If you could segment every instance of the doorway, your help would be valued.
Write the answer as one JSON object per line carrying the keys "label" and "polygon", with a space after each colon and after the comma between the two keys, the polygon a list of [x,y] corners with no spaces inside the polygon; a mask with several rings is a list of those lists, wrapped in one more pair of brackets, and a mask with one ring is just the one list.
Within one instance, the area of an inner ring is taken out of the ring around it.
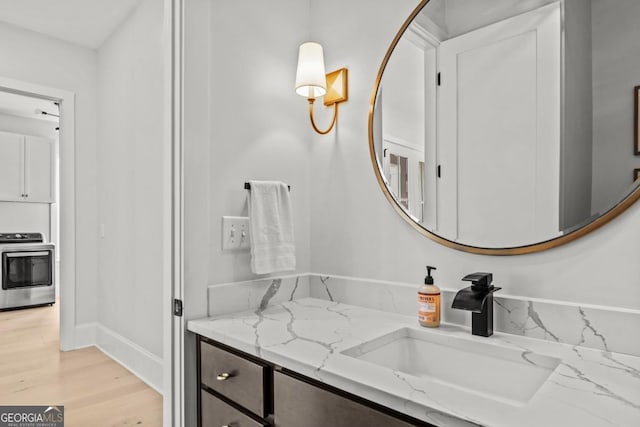
{"label": "doorway", "polygon": [[54,200],[56,206],[50,207],[47,217],[49,223],[47,240],[56,240],[56,257],[60,262],[56,276],[59,291],[60,311],[60,351],[70,350],[77,347],[77,340],[75,328],[75,212],[75,97],[71,92],[6,78],[0,78],[0,93],[14,96],[13,100],[28,99],[42,103],[40,110],[53,117],[58,114],[58,120],[50,121],[53,131],[57,134],[58,158],[53,165],[55,180],[59,189]]}

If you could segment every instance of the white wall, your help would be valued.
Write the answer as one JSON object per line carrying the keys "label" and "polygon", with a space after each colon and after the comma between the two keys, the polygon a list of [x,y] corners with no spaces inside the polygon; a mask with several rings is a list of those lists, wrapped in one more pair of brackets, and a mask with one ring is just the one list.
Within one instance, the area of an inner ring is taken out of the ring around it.
{"label": "white wall", "polygon": [[163,153],[163,46],[162,41],[163,3],[155,0],[145,0],[133,13],[105,42],[98,51],[98,210],[98,223],[104,226],[104,237],[98,241],[98,320],[101,326],[136,344],[158,358],[162,358],[162,307],[167,306],[162,302],[163,224]]}
{"label": "white wall", "polygon": [[[207,196],[210,192],[211,182],[210,157],[214,147],[211,141],[210,103],[212,60],[213,53],[211,49],[212,21],[211,0],[192,0],[185,3],[184,14],[184,105],[184,161],[184,237],[184,313],[186,320],[207,316],[206,302],[209,267],[211,232],[210,200]],[[184,343],[185,361],[185,409],[186,426],[196,426],[197,402],[197,382],[195,337],[187,332]]]}
{"label": "white wall", "polygon": [[[640,287],[636,286],[640,271],[635,249],[640,241],[640,205],[634,206],[611,224],[571,244],[537,254],[509,257],[492,257],[468,254],[450,249],[432,242],[419,234],[399,217],[385,199],[375,179],[368,152],[367,119],[370,98],[378,69],[387,48],[401,24],[415,6],[417,1],[377,0],[373,1],[357,0],[346,2],[339,0],[323,0],[312,3],[312,35],[324,45],[328,70],[344,65],[350,69],[350,100],[342,107],[337,131],[328,137],[314,137],[312,144],[312,163],[311,234],[312,272],[405,282],[421,283],[425,264],[437,266],[436,282],[447,288],[462,288],[461,276],[474,271],[492,271],[497,284],[504,287],[501,293],[640,309]],[[335,10],[341,11],[341,19],[335,19]]]}
{"label": "white wall", "polygon": [[296,243],[297,272],[307,272],[310,265],[309,242],[309,180],[309,159],[311,140],[307,100],[296,95],[293,89],[298,45],[307,39],[308,1],[279,0],[268,4],[252,1],[225,2],[195,1],[187,3],[185,99],[185,264],[187,293],[194,292],[188,312],[199,315],[206,315],[206,301],[201,298],[207,285],[255,278],[250,269],[250,252],[222,252],[221,247],[221,216],[226,215],[247,215],[247,192],[242,186],[250,179],[281,180],[291,185]]}
{"label": "white wall", "polygon": [[76,325],[95,321],[97,308],[96,301],[96,253],[97,249],[96,232],[97,227],[96,220],[96,97],[97,57],[94,51],[54,39],[0,22],[0,50],[2,57],[0,64],[0,76],[31,83],[74,92],[76,96],[76,162],[75,166],[76,194]]}
{"label": "white wall", "polygon": [[618,0],[614,2],[603,0],[592,0],[593,80],[594,145],[593,158],[593,212],[602,212],[608,209],[619,199],[620,195],[631,187],[634,168],[640,168],[640,157],[633,156],[633,88],[640,84],[638,73],[640,66],[640,27],[637,23],[640,12],[640,3],[636,0]]}
{"label": "white wall", "polygon": [[[249,253],[223,253],[221,249],[221,216],[226,215],[247,215],[247,191],[243,189],[243,183],[251,179],[280,180],[291,185],[296,243],[297,272],[307,272],[310,268],[310,148],[312,144],[306,99],[295,94],[294,87],[298,45],[308,40],[309,0],[237,1],[188,0],[185,4],[185,121],[184,125],[185,163],[185,217],[184,253],[185,261],[185,312],[187,318],[207,316],[207,285],[255,278],[250,269]],[[195,416],[195,365],[194,346],[189,334],[186,343],[187,417]],[[187,425],[195,425],[194,419],[188,419]],[[325,125],[323,119],[319,118],[320,127]],[[331,136],[324,141],[330,143]]]}
{"label": "white wall", "polygon": [[5,202],[0,202],[0,232],[14,231],[33,232],[44,232],[48,240],[50,238],[50,223],[49,204],[43,203]]}

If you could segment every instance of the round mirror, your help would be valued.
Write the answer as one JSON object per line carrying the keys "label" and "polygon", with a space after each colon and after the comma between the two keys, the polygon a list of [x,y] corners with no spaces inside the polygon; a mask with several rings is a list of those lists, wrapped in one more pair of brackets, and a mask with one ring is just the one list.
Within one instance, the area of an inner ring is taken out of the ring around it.
{"label": "round mirror", "polygon": [[392,42],[382,64],[374,88],[369,117],[369,138],[371,158],[381,188],[398,213],[425,236],[453,248],[477,253],[502,255],[530,253],[561,245],[594,230],[617,216],[639,198],[640,154],[638,108],[640,77],[640,25],[640,0],[423,0],[410,16]]}

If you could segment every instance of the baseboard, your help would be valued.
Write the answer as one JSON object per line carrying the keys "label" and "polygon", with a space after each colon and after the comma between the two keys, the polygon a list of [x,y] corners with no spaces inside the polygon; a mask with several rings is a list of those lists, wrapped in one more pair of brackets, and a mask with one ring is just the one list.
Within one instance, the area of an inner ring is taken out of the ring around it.
{"label": "baseboard", "polygon": [[163,395],[163,363],[162,359],[124,337],[109,329],[101,325],[97,325],[96,330],[96,338],[95,345],[103,352],[131,372],[148,385],[159,393]]}
{"label": "baseboard", "polygon": [[131,372],[148,385],[159,393],[163,395],[163,363],[162,359],[124,337],[98,323],[93,322],[76,326],[74,336],[74,349],[78,349],[95,346],[108,356]]}
{"label": "baseboard", "polygon": [[79,349],[88,347],[96,345],[96,337],[97,323],[93,322],[88,324],[76,325],[74,333],[74,349]]}

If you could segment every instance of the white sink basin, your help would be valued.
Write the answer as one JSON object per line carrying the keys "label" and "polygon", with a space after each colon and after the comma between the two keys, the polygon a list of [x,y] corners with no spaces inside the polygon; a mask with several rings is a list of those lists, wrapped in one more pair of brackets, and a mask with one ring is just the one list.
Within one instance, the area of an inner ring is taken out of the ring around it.
{"label": "white sink basin", "polygon": [[522,405],[528,402],[545,382],[561,361],[556,358],[533,353],[520,349],[492,343],[489,337],[486,343],[473,339],[465,339],[428,331],[404,328],[341,352],[346,355],[415,377],[426,378],[442,384],[516,405]]}

